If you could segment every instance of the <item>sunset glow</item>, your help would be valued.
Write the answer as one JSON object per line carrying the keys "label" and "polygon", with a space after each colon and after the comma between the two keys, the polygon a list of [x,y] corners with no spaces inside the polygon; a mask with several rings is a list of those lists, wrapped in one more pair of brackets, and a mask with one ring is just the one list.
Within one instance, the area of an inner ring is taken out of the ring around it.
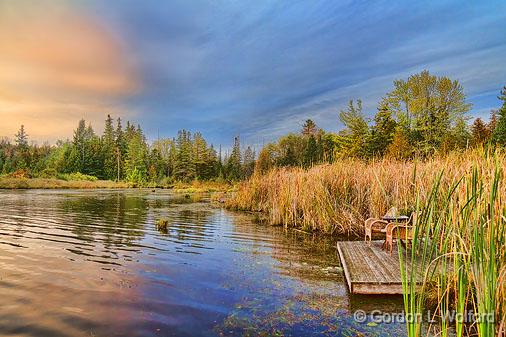
{"label": "sunset glow", "polygon": [[21,5],[16,2],[0,3],[0,86],[0,135],[11,137],[22,123],[28,126],[32,139],[54,141],[60,137],[69,136],[76,120],[84,117],[100,125],[106,112],[114,112],[120,116],[129,113],[127,108],[119,108],[119,100],[135,93],[140,86],[135,77],[133,68],[128,64],[120,43],[91,16],[86,15],[84,11],[59,2],[54,3],[48,1],[30,5]]}

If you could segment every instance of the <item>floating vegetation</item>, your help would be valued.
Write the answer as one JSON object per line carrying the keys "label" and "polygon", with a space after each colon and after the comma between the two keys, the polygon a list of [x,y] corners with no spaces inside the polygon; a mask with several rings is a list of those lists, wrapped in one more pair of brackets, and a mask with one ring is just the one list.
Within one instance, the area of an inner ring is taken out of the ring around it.
{"label": "floating vegetation", "polygon": [[158,231],[164,233],[165,235],[168,231],[169,220],[168,219],[164,219],[162,218],[157,221],[155,225],[156,225],[156,228]]}

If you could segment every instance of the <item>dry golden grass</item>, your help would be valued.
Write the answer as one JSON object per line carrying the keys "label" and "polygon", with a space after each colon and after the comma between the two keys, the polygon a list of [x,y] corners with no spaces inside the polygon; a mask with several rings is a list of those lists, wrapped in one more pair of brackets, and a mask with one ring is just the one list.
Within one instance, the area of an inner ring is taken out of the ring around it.
{"label": "dry golden grass", "polygon": [[[401,162],[387,159],[369,162],[353,159],[341,160],[332,164],[316,166],[310,169],[290,168],[275,169],[264,175],[255,175],[248,181],[240,185],[234,197],[226,203],[229,208],[265,212],[271,224],[275,224],[328,233],[362,234],[363,220],[370,216],[381,216],[391,207],[396,207],[406,214],[414,209],[417,193],[422,203],[428,195],[438,174],[443,171],[442,186],[447,187],[453,182],[470,173],[473,165],[477,167],[485,181],[492,180],[496,159],[501,167],[506,168],[506,157],[504,152],[489,153],[481,148],[464,152],[450,154],[444,157],[437,157],[424,161]],[[500,192],[506,195],[506,184],[502,184]],[[456,194],[466,193],[464,188]]]}
{"label": "dry golden grass", "polygon": [[195,180],[189,183],[181,182],[175,182],[171,188],[175,191],[173,192],[182,193],[192,193],[215,192],[225,192],[234,190],[234,185],[228,182],[224,181],[203,181]]}
{"label": "dry golden grass", "polygon": [[50,178],[22,178],[0,177],[0,189],[82,189],[105,188],[125,188],[129,187],[127,183],[122,182],[106,181],[101,180],[93,181],[88,181],[82,180],[76,181],[72,181]]}

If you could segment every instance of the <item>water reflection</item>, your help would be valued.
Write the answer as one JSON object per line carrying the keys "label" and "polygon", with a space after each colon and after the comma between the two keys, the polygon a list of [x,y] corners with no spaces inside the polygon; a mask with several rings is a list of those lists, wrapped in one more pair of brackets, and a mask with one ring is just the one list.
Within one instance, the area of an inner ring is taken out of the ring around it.
{"label": "water reflection", "polygon": [[[332,240],[252,223],[252,216],[212,208],[206,195],[183,196],[162,192],[128,191],[0,191],[0,321],[0,335],[65,336],[226,336],[284,335],[289,336],[327,335],[403,336],[403,327],[398,325],[372,326],[354,322],[351,316],[353,310],[381,305],[388,310],[400,310],[400,298],[371,300],[348,295]],[[161,218],[167,219],[167,231],[158,232],[154,223]]]}

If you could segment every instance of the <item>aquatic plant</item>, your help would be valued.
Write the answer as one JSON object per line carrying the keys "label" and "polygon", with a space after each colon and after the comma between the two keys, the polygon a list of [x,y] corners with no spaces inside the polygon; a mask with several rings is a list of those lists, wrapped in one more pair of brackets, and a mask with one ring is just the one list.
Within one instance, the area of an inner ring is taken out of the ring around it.
{"label": "aquatic plant", "polygon": [[169,221],[168,219],[158,219],[156,223],[156,229],[161,232],[163,233],[167,233],[168,229]]}
{"label": "aquatic plant", "polygon": [[[504,202],[503,166],[496,155],[485,159],[494,165],[485,170],[482,162],[476,162],[471,171],[447,185],[441,184],[441,178],[434,182],[430,196],[423,205],[418,204],[417,210],[421,216],[415,225],[415,237],[410,250],[399,249],[403,283],[405,310],[409,317],[421,318],[427,308],[433,310],[432,320],[428,322],[421,319],[415,319],[407,322],[408,337],[417,337],[431,333],[442,336],[449,336],[451,328],[456,337],[475,335],[480,337],[505,336],[505,291],[506,283],[503,275],[506,268],[506,208]],[[435,306],[430,306],[427,302],[427,294],[431,291],[435,291]],[[420,269],[423,273],[423,281],[417,286],[416,275]],[[404,268],[406,260],[410,260],[412,266],[410,270]],[[445,172],[440,172],[439,177],[443,177]]]}

